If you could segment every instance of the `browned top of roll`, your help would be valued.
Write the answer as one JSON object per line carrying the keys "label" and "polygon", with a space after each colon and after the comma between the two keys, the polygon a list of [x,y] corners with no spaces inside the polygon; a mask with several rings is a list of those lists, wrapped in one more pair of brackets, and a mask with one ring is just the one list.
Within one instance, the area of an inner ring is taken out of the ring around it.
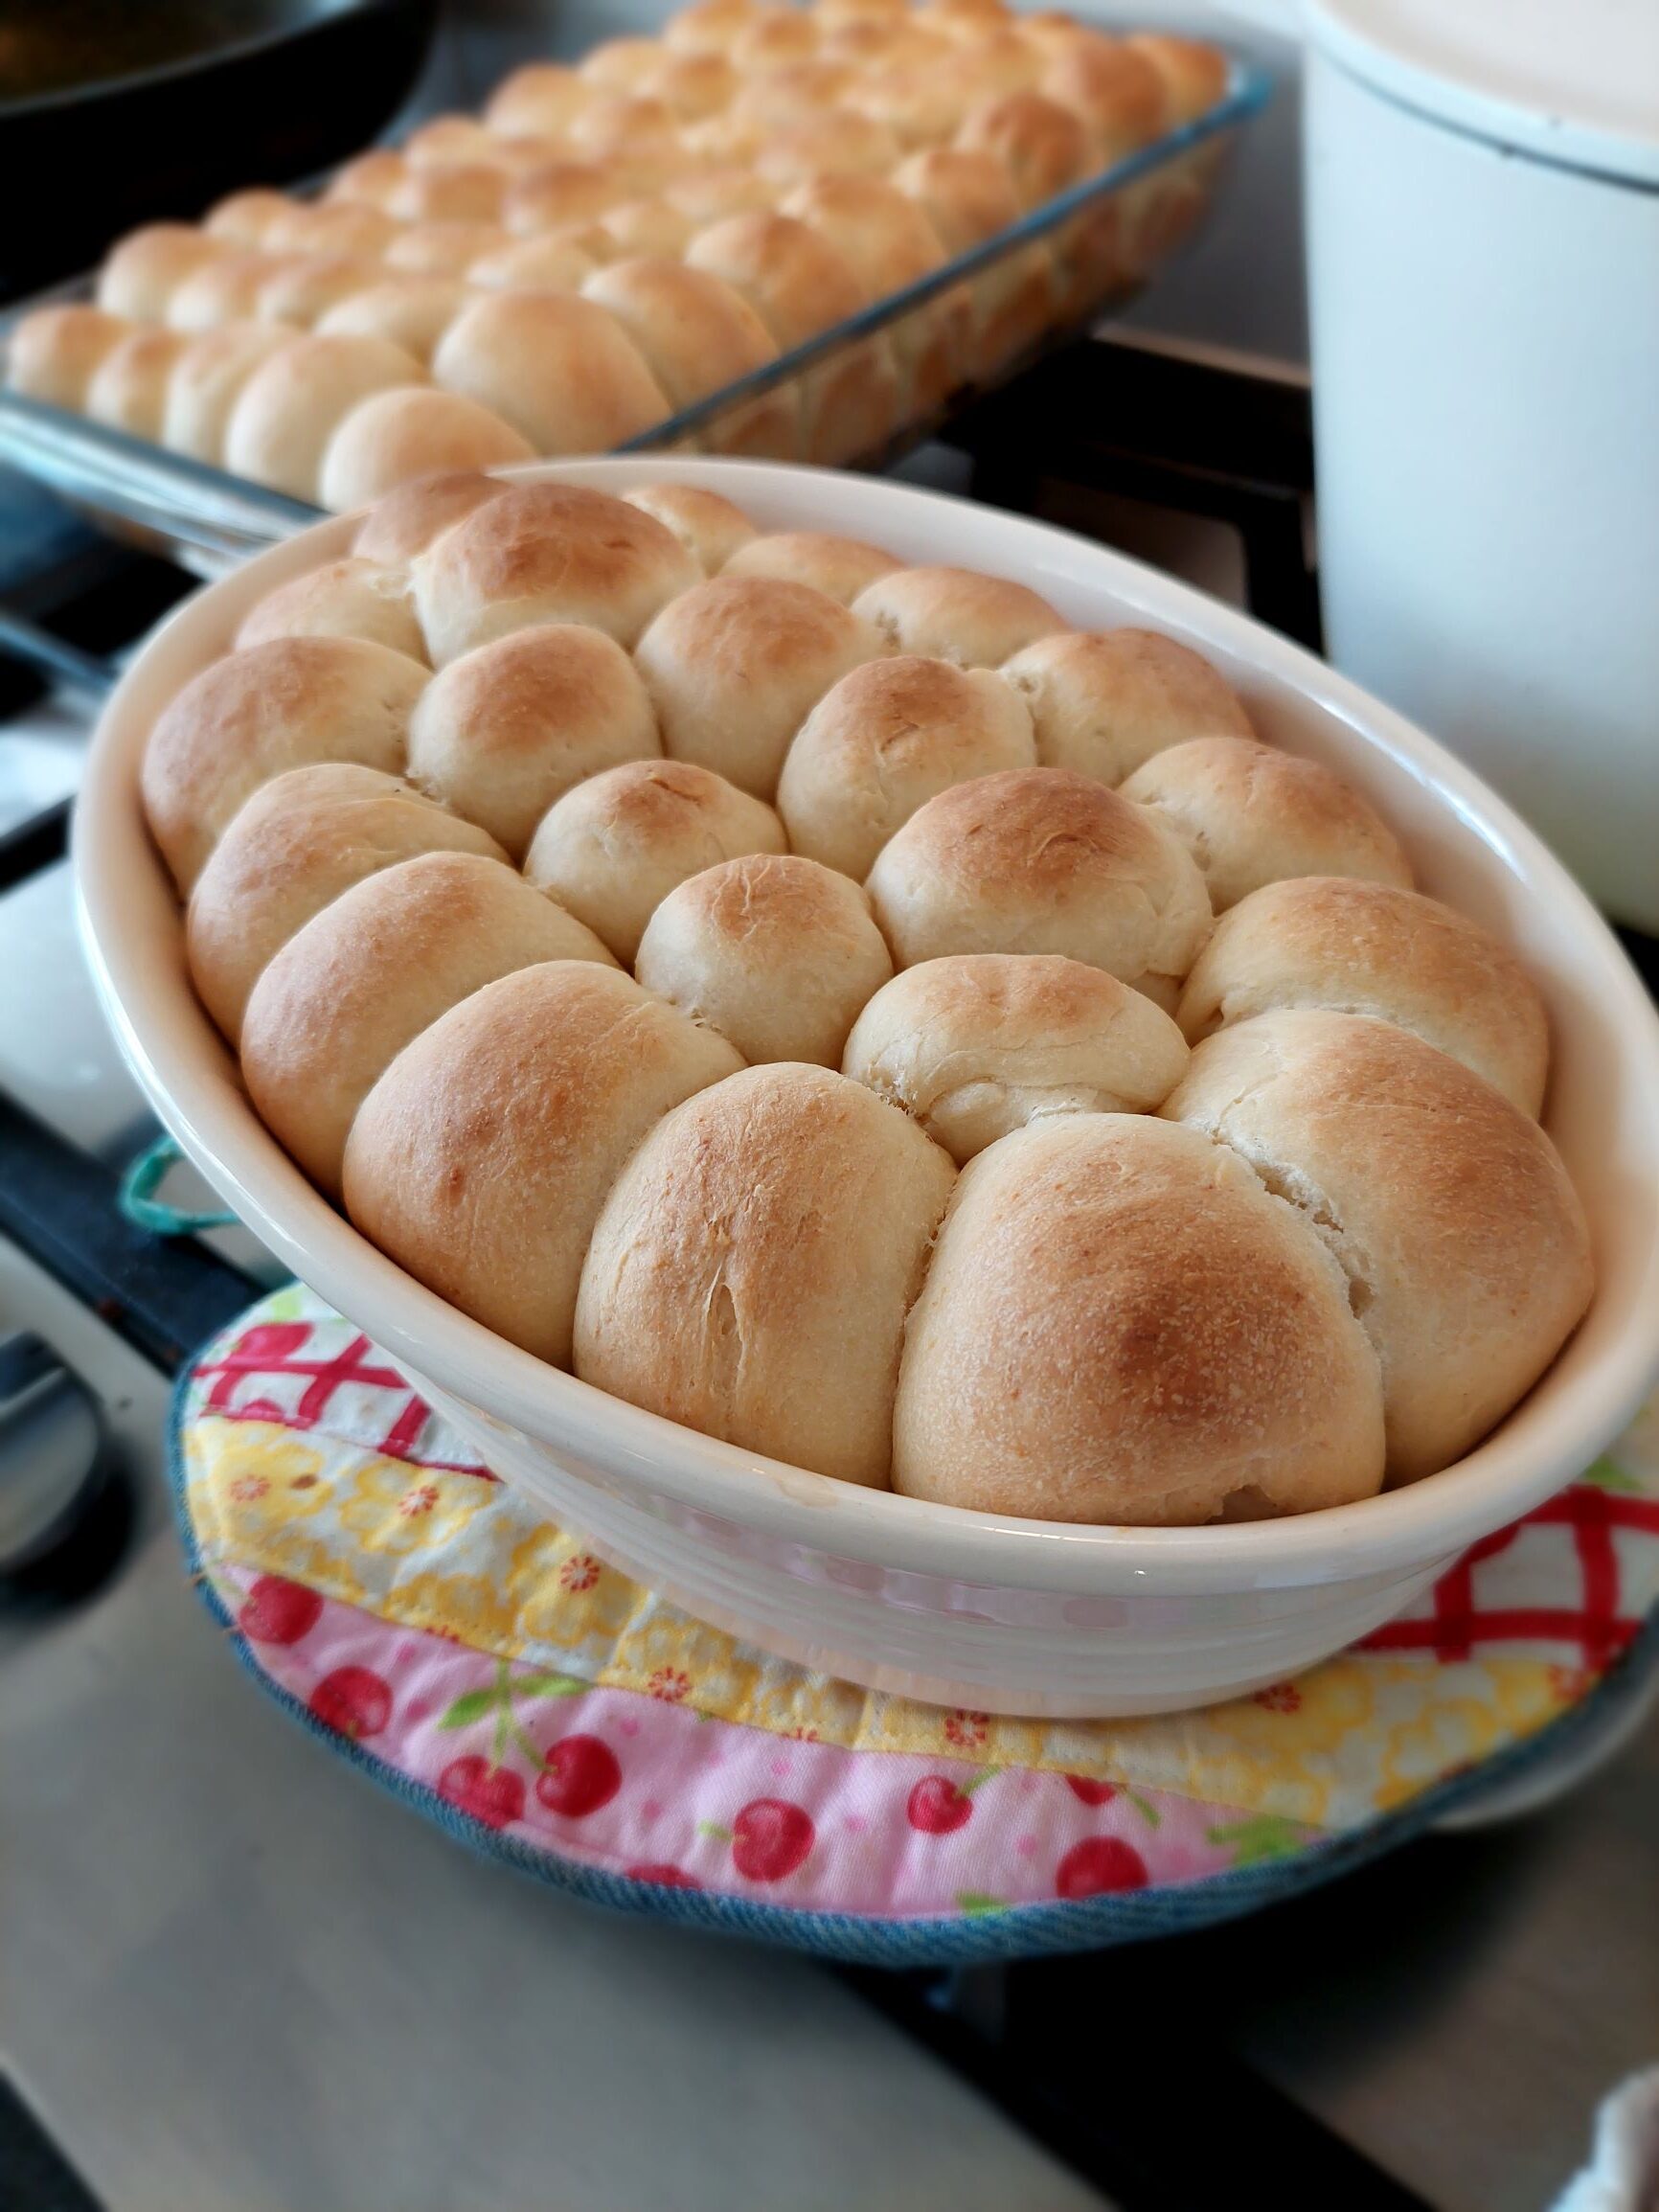
{"label": "browned top of roll", "polygon": [[862,285],[841,251],[807,224],[784,215],[757,211],[726,217],[694,236],[685,253],[689,263],[718,276],[747,298],[782,352],[791,350],[825,329],[852,317],[867,304]]}
{"label": "browned top of roll", "polygon": [[970,667],[996,667],[1032,641],[1068,627],[1057,611],[1035,592],[1012,581],[950,566],[924,565],[896,570],[867,588],[854,604],[854,611],[876,626],[896,651],[928,656]]}
{"label": "browned top of roll", "polygon": [[736,503],[701,486],[677,482],[631,487],[623,496],[671,530],[706,575],[717,574],[756,535],[755,525]]}
{"label": "browned top of roll", "polygon": [[426,549],[439,535],[481,504],[499,495],[506,486],[476,469],[443,471],[400,486],[384,495],[362,520],[352,545],[354,555],[389,565],[405,563]]}

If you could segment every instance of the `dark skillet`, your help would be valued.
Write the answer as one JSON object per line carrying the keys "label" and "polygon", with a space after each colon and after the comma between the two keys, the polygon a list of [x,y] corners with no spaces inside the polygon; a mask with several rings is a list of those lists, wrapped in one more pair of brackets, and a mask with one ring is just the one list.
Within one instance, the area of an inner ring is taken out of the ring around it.
{"label": "dark skillet", "polygon": [[398,110],[420,70],[433,31],[438,0],[0,0],[0,300],[18,297],[93,264],[113,238],[146,219],[198,217],[216,197],[241,185],[288,183],[324,170],[367,144]]}

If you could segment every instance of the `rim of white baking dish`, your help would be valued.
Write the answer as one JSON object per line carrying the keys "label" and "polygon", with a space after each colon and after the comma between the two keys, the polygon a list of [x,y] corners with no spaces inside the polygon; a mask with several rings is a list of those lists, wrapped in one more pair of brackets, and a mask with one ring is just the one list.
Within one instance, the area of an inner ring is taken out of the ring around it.
{"label": "rim of white baking dish", "polygon": [[[131,868],[161,870],[138,808],[136,707],[154,663],[184,632],[227,650],[235,615],[277,581],[343,551],[355,518],[335,517],[283,543],[181,604],[148,640],[107,702],[93,742],[75,823],[73,855],[80,926],[100,995],[143,1088],[181,1147],[257,1236],[318,1293],[364,1328],[397,1361],[486,1415],[620,1481],[807,1546],[891,1568],[1066,1593],[1240,1591],[1340,1581],[1433,1560],[1529,1510],[1591,1461],[1631,1418],[1659,1371],[1659,1238],[1648,1251],[1625,1326],[1592,1365],[1540,1403],[1527,1402],[1470,1455],[1438,1475],[1354,1504],[1271,1521],[1166,1529],[1077,1526],[981,1514],[852,1486],[757,1456],[615,1399],[504,1341],[408,1277],[315,1193],[254,1113],[183,971],[166,977],[123,923]],[[1186,585],[1050,525],[999,513],[995,520],[1031,579],[1076,570],[1079,545],[1092,574],[1148,618],[1201,629],[1268,679],[1303,694],[1404,768],[1549,898],[1562,928],[1590,943],[1624,1025],[1622,1048],[1659,1111],[1659,1021],[1614,937],[1578,885],[1523,822],[1454,757],[1307,651]],[[526,466],[500,473],[613,487],[680,479],[744,498],[767,491],[801,499],[807,511],[796,524],[873,536],[943,508],[939,548],[950,547],[949,510],[986,511],[939,491],[781,463],[641,455]]]}

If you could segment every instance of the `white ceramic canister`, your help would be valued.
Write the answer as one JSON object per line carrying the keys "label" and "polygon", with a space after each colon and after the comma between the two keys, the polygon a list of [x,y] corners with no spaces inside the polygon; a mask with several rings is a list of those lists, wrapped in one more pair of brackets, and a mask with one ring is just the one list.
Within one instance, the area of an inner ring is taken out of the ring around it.
{"label": "white ceramic canister", "polygon": [[1335,665],[1433,731],[1522,810],[1616,918],[1659,930],[1659,0],[1308,0],[1306,168],[1321,566],[1328,650]]}

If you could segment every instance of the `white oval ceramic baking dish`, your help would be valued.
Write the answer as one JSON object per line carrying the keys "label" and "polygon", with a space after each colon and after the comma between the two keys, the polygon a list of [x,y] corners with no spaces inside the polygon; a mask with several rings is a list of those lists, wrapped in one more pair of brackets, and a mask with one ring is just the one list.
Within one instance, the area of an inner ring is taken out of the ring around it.
{"label": "white oval ceramic baking dish", "polygon": [[1056,1716],[1127,1715],[1186,1707],[1246,1692],[1325,1656],[1404,1608],[1459,1548],[1522,1514],[1579,1473],[1630,1418],[1659,1366],[1659,1022],[1614,938],[1558,862],[1471,773],[1400,718],[1270,631],[1185,587],[1067,533],[891,482],[766,464],[640,456],[533,466],[515,473],[610,488],[670,477],[706,484],[738,500],[764,528],[822,528],[876,540],[910,561],[945,560],[1025,581],[1079,626],[1147,623],[1211,655],[1243,696],[1264,737],[1331,764],[1364,789],[1407,840],[1423,888],[1497,928],[1523,951],[1546,992],[1555,1029],[1555,1070],[1546,1120],[1580,1192],[1592,1227],[1600,1285],[1588,1317],[1547,1377],[1500,1428],[1453,1470],[1360,1504],[1285,1520],[1178,1530],[1125,1530],[998,1519],[845,1485],[746,1453],[619,1402],[531,1357],[456,1311],[372,1247],[307,1183],[248,1106],[232,1060],[192,993],[172,886],[148,836],[137,797],[140,753],[155,715],[192,674],[228,648],[243,613],[277,582],[344,552],[355,524],[332,519],[267,553],[184,604],[150,639],[105,707],[77,813],[74,855],[82,930],[100,991],[128,1058],[161,1118],[222,1197],[293,1270],[380,1344],[499,1471],[615,1561],[708,1619],[773,1650],[874,1687],[989,1710]]}

